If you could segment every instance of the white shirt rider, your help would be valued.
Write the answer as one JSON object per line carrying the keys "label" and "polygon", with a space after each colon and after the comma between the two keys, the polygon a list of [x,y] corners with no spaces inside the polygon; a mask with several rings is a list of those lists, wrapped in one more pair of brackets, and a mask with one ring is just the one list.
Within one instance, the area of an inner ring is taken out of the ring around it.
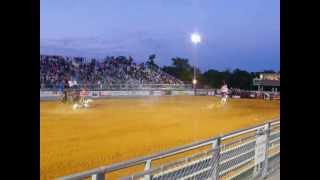
{"label": "white shirt rider", "polygon": [[220,90],[223,94],[227,94],[229,89],[228,89],[227,85],[223,85]]}

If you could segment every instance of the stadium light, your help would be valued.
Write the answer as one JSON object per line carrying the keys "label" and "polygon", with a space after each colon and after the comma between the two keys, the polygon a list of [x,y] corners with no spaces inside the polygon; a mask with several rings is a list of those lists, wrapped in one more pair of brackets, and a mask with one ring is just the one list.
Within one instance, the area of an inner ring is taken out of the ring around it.
{"label": "stadium light", "polygon": [[191,41],[195,44],[197,44],[201,42],[201,36],[197,33],[192,33],[191,36]]}
{"label": "stadium light", "polygon": [[197,81],[196,79],[193,79],[193,83],[194,85],[198,82]]}
{"label": "stadium light", "polygon": [[[201,38],[200,34],[199,34],[195,32],[191,34],[191,40],[194,45],[196,45],[201,42]],[[197,84],[196,75],[196,69],[194,64],[193,71],[194,71],[193,74],[193,82],[192,80],[194,91],[195,96],[196,94],[196,82]]]}

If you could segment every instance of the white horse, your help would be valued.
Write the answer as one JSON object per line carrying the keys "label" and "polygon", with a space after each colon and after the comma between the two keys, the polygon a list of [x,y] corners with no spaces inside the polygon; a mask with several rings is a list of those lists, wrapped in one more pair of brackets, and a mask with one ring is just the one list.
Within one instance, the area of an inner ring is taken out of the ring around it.
{"label": "white horse", "polygon": [[222,97],[220,101],[220,104],[225,105],[227,103],[228,97],[228,93],[229,89],[228,89],[227,85],[223,85],[221,88],[221,90],[220,90],[222,94]]}
{"label": "white horse", "polygon": [[228,95],[224,95],[224,97],[223,95],[220,101],[220,104],[225,105],[227,103]]}
{"label": "white horse", "polygon": [[91,99],[86,99],[82,102],[79,102],[74,104],[73,107],[74,111],[76,109],[82,108],[86,108],[90,107],[90,103],[94,101]]}
{"label": "white horse", "polygon": [[263,93],[264,95],[264,99],[267,100],[271,100],[271,95],[269,93],[265,92]]}

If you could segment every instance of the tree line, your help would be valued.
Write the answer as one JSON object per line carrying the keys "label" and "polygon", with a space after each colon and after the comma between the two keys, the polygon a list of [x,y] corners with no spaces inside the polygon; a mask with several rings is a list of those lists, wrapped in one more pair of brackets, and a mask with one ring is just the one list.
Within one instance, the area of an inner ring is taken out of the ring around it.
{"label": "tree line", "polygon": [[[229,87],[249,90],[253,90],[253,79],[259,76],[260,72],[250,72],[243,70],[237,68],[233,70],[227,69],[223,71],[219,71],[214,69],[210,69],[204,72],[197,68],[196,69],[197,87],[202,88],[220,88],[223,82],[227,83]],[[155,62],[156,55],[152,54],[149,57],[146,63],[147,66],[151,68],[160,68],[165,72],[189,84],[192,82],[194,70],[192,65],[189,64],[189,60],[186,58],[175,57],[170,60],[172,60],[172,64],[168,66],[159,67]],[[264,73],[275,73],[275,70],[265,70]]]}

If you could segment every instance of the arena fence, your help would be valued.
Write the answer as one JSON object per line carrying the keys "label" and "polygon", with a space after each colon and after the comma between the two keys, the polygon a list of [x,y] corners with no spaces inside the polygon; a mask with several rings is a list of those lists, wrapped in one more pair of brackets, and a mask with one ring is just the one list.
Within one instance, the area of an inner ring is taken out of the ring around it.
{"label": "arena fence", "polygon": [[[93,85],[89,85],[91,84],[85,86],[92,90],[173,90],[171,89],[177,90],[181,90],[192,89],[192,84],[109,84]],[[59,89],[58,85],[57,87],[44,87],[40,89],[46,91],[51,90],[49,91],[55,90],[59,90]],[[81,84],[77,84],[78,87],[83,87],[83,85]]]}
{"label": "arena fence", "polygon": [[[138,89],[140,88],[134,89],[120,90],[112,89],[114,90],[102,89],[89,89],[89,98],[97,98],[118,97],[130,97],[153,96],[177,96],[181,95],[186,96],[220,96],[220,93],[218,89],[195,89],[197,90],[191,89],[162,89],[155,86],[151,88],[145,87],[145,89]],[[253,98],[271,100],[280,100],[280,93],[269,92],[265,91],[244,91],[239,92],[230,92],[229,94],[230,98]],[[58,89],[54,89],[50,88],[51,89],[40,89],[40,100],[58,100],[61,98],[62,94]],[[71,92],[73,91],[69,90]]]}
{"label": "arena fence", "polygon": [[[59,180],[74,180],[91,178],[93,180],[98,180],[107,179],[109,173],[140,165],[144,165],[144,170],[119,178],[123,180],[133,180],[138,179],[151,180],[174,179],[207,179],[252,179],[265,178],[274,171],[280,169],[280,119],[275,119],[263,124],[248,128],[232,132],[228,134],[212,138],[185,146],[162,152],[152,155],[131,160],[82,172],[59,178]],[[152,166],[153,162],[170,157],[171,158],[180,154],[193,151],[199,149],[199,151],[185,157],[176,159],[166,163]],[[203,147],[210,147],[206,150],[203,150]]]}

